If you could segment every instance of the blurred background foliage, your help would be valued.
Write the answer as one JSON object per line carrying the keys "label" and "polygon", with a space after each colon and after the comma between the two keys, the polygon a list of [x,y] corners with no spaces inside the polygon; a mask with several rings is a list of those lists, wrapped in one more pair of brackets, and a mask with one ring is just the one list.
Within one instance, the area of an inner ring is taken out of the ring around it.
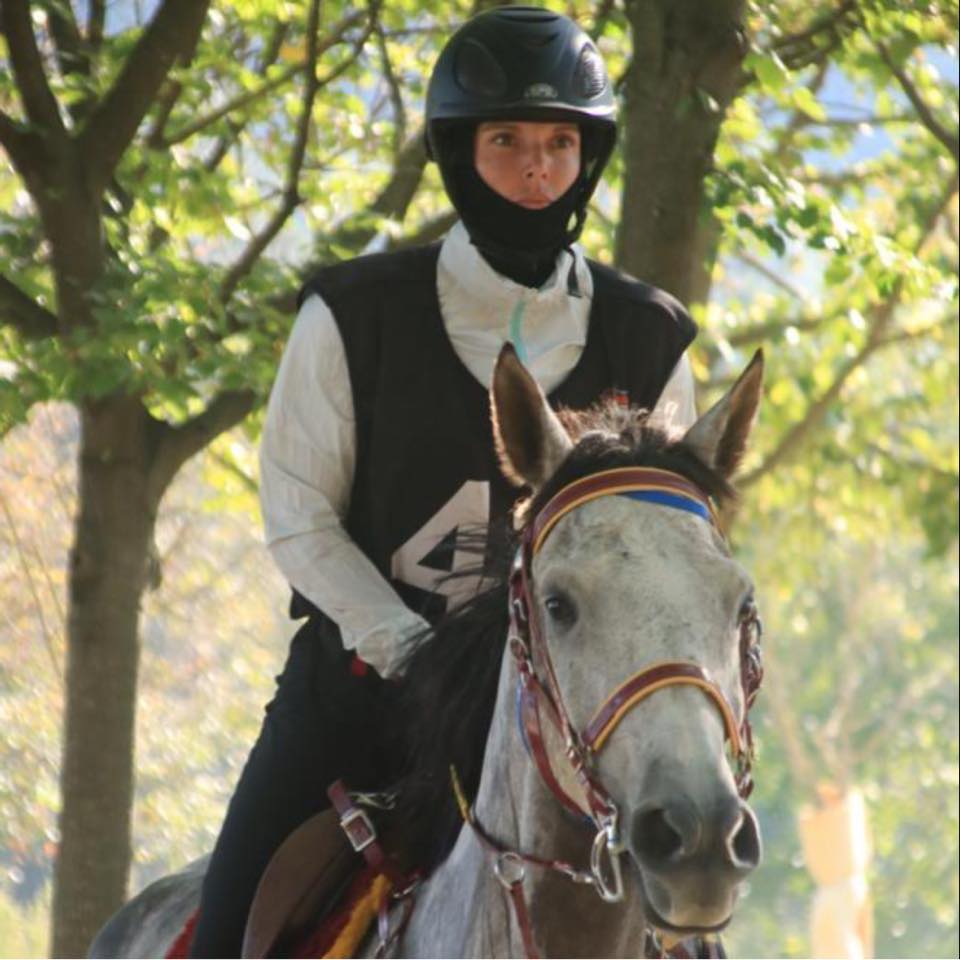
{"label": "blurred background foliage", "polygon": [[[743,479],[743,503],[733,532],[738,554],[755,576],[766,624],[767,680],[758,705],[757,808],[765,835],[766,857],[728,934],[731,955],[804,956],[812,881],[803,867],[794,816],[823,780],[864,790],[875,849],[870,875],[878,956],[958,956],[958,789],[957,2],[768,2],[748,4],[744,87],[725,115],[700,223],[714,251],[707,295],[695,308],[702,332],[692,352],[701,410],[731,381],[757,344],[765,347],[769,368],[765,403]],[[34,337],[0,317],[0,928],[0,956],[44,955],[51,869],[56,850],[68,550],[76,507],[78,422],[73,403],[92,396],[138,392],[156,417],[182,424],[223,390],[249,390],[262,403],[292,319],[292,299],[307,265],[440,235],[451,221],[434,167],[423,168],[420,126],[425,74],[443,40],[474,5],[392,0],[367,12],[336,0],[324,4],[318,92],[303,127],[306,3],[288,0],[213,3],[193,58],[178,66],[105,190],[104,230],[111,254],[95,303],[96,323],[60,337]],[[255,413],[182,468],[163,500],[141,623],[133,888],[209,849],[286,651],[285,588],[258,540]],[[0,151],[0,273],[46,310],[56,301],[49,249],[35,205]],[[108,3],[97,70],[47,72],[66,115],[90,93],[107,90],[156,4]],[[616,78],[628,67],[632,39],[622,3],[550,2],[592,28]],[[593,256],[612,261],[618,219],[629,206],[616,156],[582,239]],[[0,68],[0,110],[14,112],[18,101],[11,72]],[[48,40],[47,4],[34,7],[37,35]],[[291,157],[299,129],[307,133],[300,167]]]}
{"label": "blurred background foliage", "polygon": [[[256,456],[251,441],[238,431],[192,463],[169,494],[156,540],[162,578],[144,604],[142,627],[143,656],[137,723],[138,774],[132,885],[135,889],[212,846],[226,801],[259,728],[261,707],[272,697],[273,677],[282,666],[287,635],[286,588],[260,540],[256,499],[246,474],[237,478],[237,461],[249,470]],[[36,408],[28,428],[12,431],[0,450],[0,509],[3,515],[0,602],[4,612],[0,669],[0,956],[46,956],[51,859],[56,855],[59,747],[63,692],[64,561],[69,543],[77,437],[76,415],[67,404],[49,404]]]}

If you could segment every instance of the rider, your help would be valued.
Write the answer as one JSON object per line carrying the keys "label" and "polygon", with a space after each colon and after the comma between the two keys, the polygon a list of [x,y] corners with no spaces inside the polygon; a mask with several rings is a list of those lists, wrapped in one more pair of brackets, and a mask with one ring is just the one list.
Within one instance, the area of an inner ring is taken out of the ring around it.
{"label": "rider", "polygon": [[380,738],[395,676],[417,633],[444,613],[450,589],[436,580],[462,565],[464,528],[505,515],[516,494],[500,476],[493,447],[487,393],[498,351],[508,339],[553,403],[583,407],[613,390],[621,401],[651,407],[669,401],[681,426],[693,421],[692,380],[684,353],[696,330],[684,309],[669,295],[585,259],[577,244],[588,205],[616,140],[615,103],[605,66],[592,40],[569,19],[536,7],[503,7],[476,16],[454,34],[437,60],[427,94],[427,144],[460,220],[440,246],[366,256],[321,270],[302,290],[297,318],[272,391],[261,446],[261,492],[267,539],[273,557],[293,588],[291,616],[308,618],[295,637],[261,732],[238,784],[206,874],[193,956],[237,956],[250,903],[263,867],[288,833],[327,804],[325,788],[339,776],[358,789],[390,782],[392,765]]}

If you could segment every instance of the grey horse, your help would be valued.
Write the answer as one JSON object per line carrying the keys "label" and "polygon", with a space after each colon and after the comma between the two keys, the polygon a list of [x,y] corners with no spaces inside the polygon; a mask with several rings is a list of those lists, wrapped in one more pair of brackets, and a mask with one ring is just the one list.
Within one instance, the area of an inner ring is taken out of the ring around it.
{"label": "grey horse", "polygon": [[[663,944],[692,934],[712,939],[730,920],[742,881],[761,859],[760,833],[727,750],[744,758],[750,692],[744,682],[744,641],[757,628],[751,579],[732,556],[711,512],[733,494],[728,482],[742,458],[759,403],[763,362],[759,353],[725,396],[682,435],[671,436],[634,411],[605,408],[557,415],[510,349],[504,349],[495,370],[491,401],[498,452],[506,476],[533,492],[515,511],[516,527],[540,532],[526,556],[525,602],[543,650],[525,658],[515,619],[508,645],[487,643],[493,661],[492,713],[467,816],[451,849],[418,887],[410,920],[387,946],[393,955],[414,957],[643,956],[655,934]],[[205,860],[148,887],[110,921],[92,945],[91,956],[163,956],[198,903]],[[523,701],[534,727],[517,722],[518,675],[521,687],[536,693]],[[567,492],[588,489],[597,476],[607,487],[554,509]],[[648,494],[634,479],[646,470],[665,488]],[[358,953],[370,957],[385,946],[375,930]],[[634,485],[626,492],[609,485],[622,475]],[[531,760],[531,728],[542,745]]]}

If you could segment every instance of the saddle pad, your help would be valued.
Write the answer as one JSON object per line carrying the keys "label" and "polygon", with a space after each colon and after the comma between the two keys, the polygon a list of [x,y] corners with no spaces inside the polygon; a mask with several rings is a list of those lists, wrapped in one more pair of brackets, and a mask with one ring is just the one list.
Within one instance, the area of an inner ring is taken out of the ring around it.
{"label": "saddle pad", "polygon": [[193,937],[199,916],[199,909],[197,909],[188,918],[182,930],[169,949],[165,956],[165,960],[186,960],[189,956]]}
{"label": "saddle pad", "polygon": [[[382,901],[390,893],[391,883],[384,875],[367,866],[357,872],[340,902],[289,954],[294,958],[342,958],[352,956],[376,918]],[[165,960],[186,960],[190,954],[190,949],[199,914],[199,908],[190,916],[165,956]]]}
{"label": "saddle pad", "polygon": [[358,872],[340,903],[323,920],[319,927],[298,946],[291,955],[296,958],[352,958],[377,917],[381,905],[392,889],[392,884],[386,876],[367,866]]}

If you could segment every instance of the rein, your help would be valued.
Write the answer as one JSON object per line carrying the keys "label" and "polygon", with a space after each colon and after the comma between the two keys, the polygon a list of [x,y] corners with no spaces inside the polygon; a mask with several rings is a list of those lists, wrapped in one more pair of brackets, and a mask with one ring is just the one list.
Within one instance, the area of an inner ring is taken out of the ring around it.
{"label": "rein", "polygon": [[509,894],[528,958],[538,957],[522,888],[526,863],[558,872],[575,882],[590,884],[605,902],[619,902],[624,898],[620,856],[626,848],[621,839],[618,807],[594,772],[595,758],[624,717],[644,699],[669,686],[690,685],[701,689],[720,712],[736,768],[735,779],[739,795],[745,799],[752,790],[753,741],[748,715],[762,678],[759,648],[760,622],[753,607],[741,624],[741,680],[744,696],[743,716],[738,719],[724,693],[699,664],[685,660],[657,662],[629,676],[608,695],[581,732],[570,721],[538,617],[532,616],[532,562],[559,521],[573,510],[600,497],[619,495],[693,513],[721,530],[711,501],[698,487],[681,475],[660,469],[631,467],[603,471],[574,482],[560,490],[524,529],[509,579],[509,645],[518,673],[519,718],[525,741],[544,783],[566,810],[585,818],[596,828],[588,870],[578,870],[569,864],[507,849],[487,834],[464,799],[453,770],[454,788],[464,818],[493,859],[495,876]]}

